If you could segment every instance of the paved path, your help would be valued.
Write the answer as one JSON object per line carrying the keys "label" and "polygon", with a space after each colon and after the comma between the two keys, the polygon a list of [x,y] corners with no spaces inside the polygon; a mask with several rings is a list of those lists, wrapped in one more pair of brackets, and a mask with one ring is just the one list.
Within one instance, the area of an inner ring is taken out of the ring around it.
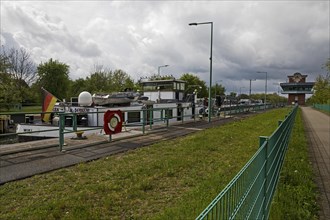
{"label": "paved path", "polygon": [[316,181],[320,192],[320,196],[319,200],[321,208],[319,214],[321,220],[330,220],[330,118],[329,116],[310,107],[302,107],[303,118],[304,120],[307,136],[309,140],[310,151],[310,155],[316,177]]}
{"label": "paved path", "polygon": [[248,117],[248,115],[242,115],[231,118],[216,119],[211,123],[201,120],[196,120],[196,122],[180,123],[168,127],[164,126],[160,127],[154,126],[152,130],[147,130],[144,136],[141,131],[132,130],[113,135],[113,141],[109,142],[109,137],[96,135],[90,136],[84,140],[79,140],[65,139],[66,146],[63,147],[64,151],[60,152],[58,145],[58,139],[52,139],[23,143],[19,143],[12,146],[8,146],[0,145],[0,184],[29,177],[35,175],[70,166],[83,162],[94,160],[99,158],[152,144],[153,143],[182,136],[208,128],[229,122],[237,118]]}

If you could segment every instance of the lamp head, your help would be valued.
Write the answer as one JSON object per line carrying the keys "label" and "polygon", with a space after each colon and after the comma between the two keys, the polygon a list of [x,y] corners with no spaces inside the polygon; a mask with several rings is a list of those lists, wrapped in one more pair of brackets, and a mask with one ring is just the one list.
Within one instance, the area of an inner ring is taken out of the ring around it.
{"label": "lamp head", "polygon": [[189,23],[190,26],[194,25],[197,26],[197,23]]}

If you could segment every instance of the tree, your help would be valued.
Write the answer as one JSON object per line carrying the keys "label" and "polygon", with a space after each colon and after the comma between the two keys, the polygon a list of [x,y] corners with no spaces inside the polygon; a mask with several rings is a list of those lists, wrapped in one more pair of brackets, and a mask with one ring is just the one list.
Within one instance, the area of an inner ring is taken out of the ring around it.
{"label": "tree", "polygon": [[37,84],[41,87],[43,87],[48,91],[58,98],[62,99],[67,97],[69,89],[70,82],[69,77],[69,68],[68,64],[62,63],[57,60],[50,59],[48,62],[40,64],[37,69],[38,77],[38,82]]}
{"label": "tree", "polygon": [[125,90],[126,89],[131,89],[135,88],[134,82],[127,73],[120,69],[113,71],[100,65],[96,65],[98,66],[94,66],[94,72],[90,76],[86,78],[87,90],[88,91],[92,93],[101,93],[120,92]]}
{"label": "tree", "polygon": [[127,73],[119,69],[114,71],[110,80],[111,82],[111,86],[113,90],[111,91],[123,91],[126,89],[133,89],[134,87],[134,82]]}
{"label": "tree", "polygon": [[70,89],[69,96],[72,97],[78,97],[80,93],[84,91],[88,91],[87,81],[86,80],[82,78],[78,78],[77,80],[73,81],[70,80],[70,87],[69,85]]}
{"label": "tree", "polygon": [[0,72],[0,109],[3,108],[7,109],[8,111],[12,103],[19,103],[20,101],[19,95],[18,91],[12,90],[13,87],[15,87],[15,80],[12,79],[9,74],[2,72]]}
{"label": "tree", "polygon": [[274,94],[267,94],[267,103],[271,103],[274,106],[278,106],[284,104],[286,104],[288,101],[286,97],[279,96],[277,93],[272,93]]}
{"label": "tree", "polygon": [[327,73],[330,74],[330,59],[329,57],[327,61],[325,64],[324,63],[322,68],[326,69]]}
{"label": "tree", "polygon": [[9,70],[10,66],[9,62],[8,57],[4,56],[6,55],[1,52],[0,55],[0,73],[8,73],[8,68]]}
{"label": "tree", "polygon": [[213,87],[212,85],[211,91],[212,97],[216,95],[219,96],[217,95],[224,96],[225,94],[225,87],[223,85],[216,83]]}
{"label": "tree", "polygon": [[240,94],[237,98],[238,100],[243,99],[249,99],[249,95],[245,94]]}
{"label": "tree", "polygon": [[9,110],[10,106],[10,104],[19,102],[20,100],[18,91],[12,88],[15,88],[15,81],[8,72],[8,70],[10,66],[8,59],[5,55],[1,53],[0,56],[0,109],[3,108],[7,110]]}
{"label": "tree", "polygon": [[3,45],[2,48],[1,53],[7,60],[9,65],[7,69],[7,73],[11,75],[11,77],[14,81],[12,89],[18,91],[19,95],[20,102],[24,102],[29,99],[28,95],[29,86],[35,81],[36,77],[36,66],[31,57],[29,53],[23,48],[18,49],[14,48],[6,49]]}
{"label": "tree", "polygon": [[314,104],[330,104],[330,75],[329,73],[325,76],[319,75],[316,80],[315,84],[313,88],[314,93],[308,102]]}
{"label": "tree", "polygon": [[310,104],[330,104],[330,59],[329,57],[327,61],[325,64],[324,63],[322,68],[323,68],[328,72],[324,75],[319,75],[316,79],[315,86],[314,84],[313,90],[314,92],[312,96],[306,101]]}
{"label": "tree", "polygon": [[236,98],[237,93],[233,92],[230,92],[229,96],[232,98]]}
{"label": "tree", "polygon": [[263,93],[259,93],[261,94],[251,94],[250,99],[255,100],[262,100],[264,103],[265,94]]}
{"label": "tree", "polygon": [[97,72],[93,73],[88,77],[86,79],[86,83],[87,91],[89,91],[91,93],[104,93],[109,92],[111,88],[109,82],[109,77],[111,74],[112,73],[101,71],[103,72]]}
{"label": "tree", "polygon": [[[287,98],[285,97],[280,96],[276,93],[272,93],[274,94],[267,94],[266,100],[267,98],[267,103],[271,103],[272,105],[285,104],[287,103]],[[255,100],[262,100],[264,103],[265,94],[263,93],[259,93],[261,94],[251,94],[250,99]]]}
{"label": "tree", "polygon": [[30,93],[29,96],[31,100],[30,103],[33,105],[39,105],[44,101],[40,98],[42,97],[41,88],[40,90],[41,86],[37,83],[39,82],[37,82],[33,83],[30,87],[29,92]]}
{"label": "tree", "polygon": [[[180,78],[180,80],[182,80],[186,82],[186,93],[192,93],[196,88],[198,91],[198,96],[201,97],[208,97],[208,90],[205,81],[202,80],[198,77],[194,75],[189,73],[184,73]],[[201,89],[198,88],[201,87]]]}

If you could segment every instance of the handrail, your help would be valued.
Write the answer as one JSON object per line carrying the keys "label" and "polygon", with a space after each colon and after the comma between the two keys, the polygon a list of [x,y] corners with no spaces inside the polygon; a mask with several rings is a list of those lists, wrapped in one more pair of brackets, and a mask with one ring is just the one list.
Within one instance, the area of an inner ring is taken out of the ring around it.
{"label": "handrail", "polygon": [[[192,120],[196,121],[196,118],[203,118],[207,116],[204,114],[199,114],[198,107],[193,105],[188,107],[177,107],[157,108],[144,109],[128,110],[122,111],[125,113],[136,112],[140,112],[140,118],[137,119],[137,122],[129,123],[129,125],[133,126],[137,126],[141,128],[143,134],[145,134],[146,126],[149,126],[152,130],[153,124],[162,123],[168,127],[171,120],[179,121],[183,122],[188,120]],[[0,112],[0,116],[3,115],[34,115],[34,117],[38,117],[46,113],[53,113],[63,118],[59,120],[58,126],[51,126],[48,128],[43,130],[33,131],[32,130],[16,133],[16,135],[20,135],[38,133],[59,131],[59,146],[61,151],[64,144],[64,134],[73,133],[78,131],[97,130],[102,129],[103,125],[97,123],[96,126],[88,126],[91,128],[84,128],[77,126],[76,119],[77,115],[82,114],[104,114],[105,110],[99,109],[102,111],[90,112],[60,112],[56,111],[52,112],[14,112],[12,113]],[[249,111],[256,111],[263,110],[257,105],[233,105],[231,106],[226,106],[222,107],[218,113],[217,117],[219,118],[221,113],[224,117],[228,117],[230,115],[238,114]],[[74,121],[73,126],[66,126],[64,117],[69,115],[72,116],[72,120]],[[185,108],[192,108],[195,107],[195,112],[191,114],[188,114],[185,112]],[[181,115],[176,114],[176,113],[172,115],[170,112],[175,110],[179,108],[182,108]],[[0,134],[0,138],[13,135],[12,133],[3,133],[5,134]],[[148,118],[147,117],[148,110],[150,114]],[[161,112],[156,115],[156,112]]]}

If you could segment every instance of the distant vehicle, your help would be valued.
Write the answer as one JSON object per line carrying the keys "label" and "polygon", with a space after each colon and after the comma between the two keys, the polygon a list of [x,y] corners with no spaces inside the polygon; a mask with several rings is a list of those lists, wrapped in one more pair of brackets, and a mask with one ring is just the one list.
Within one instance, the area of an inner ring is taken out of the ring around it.
{"label": "distant vehicle", "polygon": [[250,105],[251,104],[251,100],[249,99],[240,99],[238,104],[241,105]]}
{"label": "distant vehicle", "polygon": [[255,104],[263,104],[263,101],[260,99],[256,100],[252,100],[252,103]]}

